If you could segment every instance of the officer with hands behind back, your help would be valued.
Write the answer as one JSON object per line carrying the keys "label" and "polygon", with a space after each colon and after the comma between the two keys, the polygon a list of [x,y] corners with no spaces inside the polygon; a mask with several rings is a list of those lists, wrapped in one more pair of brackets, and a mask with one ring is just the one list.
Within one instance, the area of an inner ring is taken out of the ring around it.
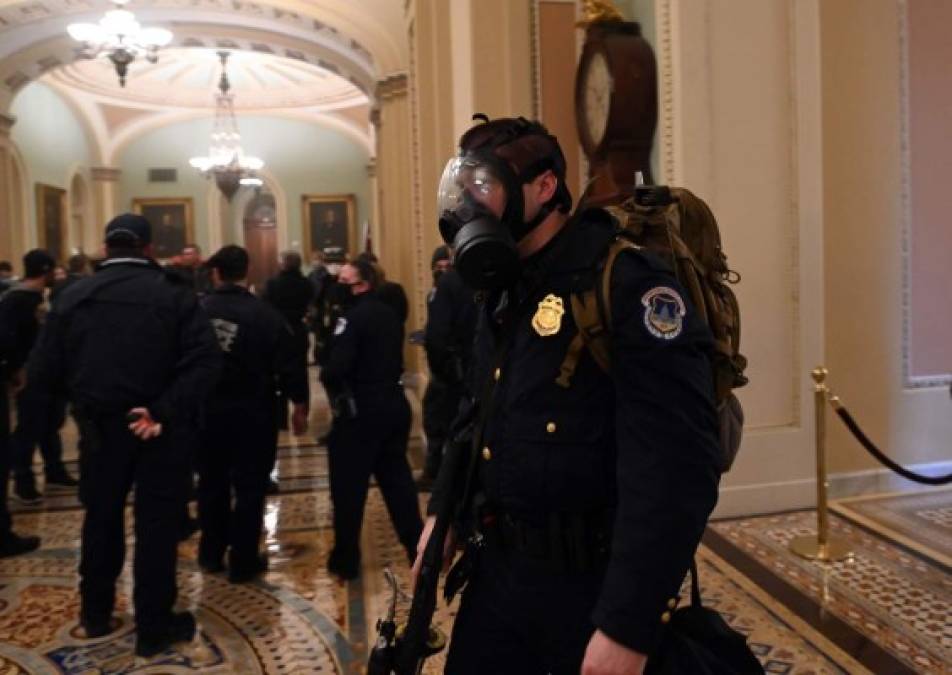
{"label": "officer with hands behind back", "polygon": [[293,403],[292,423],[294,432],[300,435],[306,431],[308,413],[307,380],[295,353],[295,335],[281,315],[251,293],[247,287],[249,256],[242,247],[231,245],[222,248],[206,262],[215,289],[201,302],[211,321],[224,357],[224,368],[218,384],[208,401],[199,457],[199,515],[202,533],[199,548],[199,564],[207,572],[222,572],[224,554],[229,547],[229,580],[233,582],[249,581],[267,569],[267,559],[258,552],[263,520],[266,489],[277,451],[278,421],[273,402],[278,390],[285,392]]}
{"label": "officer with hands behind back", "polygon": [[97,272],[64,290],[49,315],[29,362],[28,378],[37,390],[52,398],[64,394],[71,400],[80,429],[80,498],[85,508],[80,565],[81,622],[88,638],[102,637],[114,630],[115,585],[125,558],[124,510],[131,487],[135,484],[135,554],[133,566],[137,656],[157,655],[175,642],[192,640],[196,624],[190,612],[174,613],[179,526],[190,480],[188,429],[220,374],[221,354],[210,323],[198,304],[193,290],[176,274],[162,270],[152,258],[151,224],[141,215],[123,214],[110,221],[105,232],[107,259],[99,265]]}
{"label": "officer with hands behind back", "polygon": [[[446,673],[633,675],[641,673],[677,602],[677,596],[717,496],[719,450],[708,349],[712,338],[664,262],[641,250],[625,250],[615,262],[608,296],[601,299],[611,309],[611,371],[602,370],[580,343],[570,300],[600,280],[598,271],[617,232],[613,219],[601,209],[588,209],[569,217],[572,200],[565,183],[565,161],[557,141],[541,124],[520,118],[485,121],[462,135],[459,155],[448,163],[439,190],[440,234],[455,250],[455,267],[465,282],[482,293],[474,354],[475,442],[452,444],[436,483],[419,549],[423,550],[442,500],[463,500],[456,533],[470,541],[464,554],[469,571],[448,654]],[[460,462],[474,466],[469,481],[451,480]],[[447,585],[458,586],[466,568],[458,564]],[[562,376],[574,359],[572,377]],[[456,546],[447,541],[448,557]]]}

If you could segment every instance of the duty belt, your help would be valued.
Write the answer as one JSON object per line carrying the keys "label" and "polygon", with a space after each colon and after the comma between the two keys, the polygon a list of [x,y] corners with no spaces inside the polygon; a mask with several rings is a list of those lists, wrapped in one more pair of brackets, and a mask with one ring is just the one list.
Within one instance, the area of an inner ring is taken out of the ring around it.
{"label": "duty belt", "polygon": [[488,544],[497,546],[505,551],[548,562],[558,571],[573,572],[583,572],[599,568],[609,557],[614,511],[601,511],[595,513],[581,514],[549,513],[543,522],[535,523],[518,519],[509,514],[494,514],[483,518],[483,528]]}

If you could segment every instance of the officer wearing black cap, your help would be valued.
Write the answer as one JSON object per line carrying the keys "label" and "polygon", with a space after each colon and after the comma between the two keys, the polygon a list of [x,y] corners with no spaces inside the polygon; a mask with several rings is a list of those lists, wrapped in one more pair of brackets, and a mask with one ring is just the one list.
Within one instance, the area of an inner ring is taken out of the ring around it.
{"label": "officer wearing black cap", "polygon": [[35,248],[24,255],[24,279],[4,292],[0,300],[0,557],[22,554],[37,549],[40,543],[39,537],[22,537],[12,531],[10,514],[7,509],[7,490],[10,467],[13,459],[9,425],[10,417],[8,390],[18,394],[18,406],[23,407],[21,427],[24,434],[29,426],[44,425],[36,413],[38,406],[32,405],[36,399],[24,400],[23,395],[25,383],[24,366],[37,337],[40,325],[38,317],[43,303],[43,292],[51,279],[55,261],[44,251]]}
{"label": "officer wearing black cap", "polygon": [[402,326],[394,311],[373,293],[376,272],[367,261],[356,261],[342,267],[338,280],[352,293],[353,302],[337,323],[330,358],[321,370],[321,378],[330,391],[339,392],[333,404],[335,414],[328,449],[335,544],[327,565],[331,572],[345,579],[357,578],[360,570],[359,538],[370,475],[375,476],[399,538],[411,559],[422,528],[416,492],[406,454],[411,421],[411,411],[400,381],[403,368]]}
{"label": "officer wearing black cap", "polygon": [[218,379],[222,358],[215,335],[193,292],[177,275],[162,270],[151,257],[151,226],[143,216],[124,213],[106,225],[105,241],[107,256],[93,276],[79,281],[64,291],[50,313],[28,366],[28,378],[51,398],[64,392],[72,402],[80,428],[81,500],[85,508],[80,566],[81,621],[87,637],[100,637],[114,630],[115,584],[125,557],[124,511],[130,488],[135,485],[135,520],[134,597],[138,656],[151,656],[194,636],[195,622],[190,612],[172,613],[176,598],[176,561],[180,519],[191,475],[187,438],[199,408]]}
{"label": "officer wearing black cap", "polygon": [[294,405],[293,422],[295,433],[303,434],[307,425],[307,379],[295,360],[293,348],[294,335],[282,316],[247,290],[249,259],[246,249],[231,245],[222,248],[206,262],[214,287],[213,292],[204,298],[202,304],[212,323],[224,357],[224,368],[218,384],[208,401],[199,457],[199,514],[202,532],[199,548],[199,564],[207,572],[224,570],[224,553],[228,550],[229,581],[247,582],[267,569],[267,559],[258,552],[268,477],[276,457],[278,428],[273,404],[278,388],[287,393]]}
{"label": "officer wearing black cap", "polygon": [[[592,288],[616,231],[614,221],[601,209],[585,209],[570,218],[571,197],[565,184],[565,162],[557,141],[541,124],[521,119],[500,119],[475,126],[460,139],[460,155],[449,162],[440,187],[440,232],[455,249],[455,266],[465,281],[484,295],[478,317],[474,362],[477,413],[474,445],[453,444],[454,454],[446,456],[431,502],[431,513],[445,500],[458,500],[463,490],[447,481],[458,461],[473,458],[475,495],[463,519],[471,553],[482,544],[455,622],[446,669],[448,673],[585,673],[638,675],[663,631],[717,495],[719,452],[708,349],[712,339],[665,262],[638,249],[620,253],[604,303],[611,308],[611,373],[599,367],[587,350],[580,353],[572,378],[561,378],[563,364],[579,333],[572,311],[572,295]],[[665,315],[656,313],[660,297],[666,299]]]}
{"label": "officer wearing black cap", "polygon": [[452,421],[456,417],[465,391],[471,360],[472,344],[476,323],[476,308],[473,291],[467,287],[453,267],[449,247],[443,244],[434,251],[431,262],[434,285],[428,297],[424,342],[430,374],[423,400],[423,426],[426,439],[426,460],[420,488],[428,488],[439,472],[444,446]]}

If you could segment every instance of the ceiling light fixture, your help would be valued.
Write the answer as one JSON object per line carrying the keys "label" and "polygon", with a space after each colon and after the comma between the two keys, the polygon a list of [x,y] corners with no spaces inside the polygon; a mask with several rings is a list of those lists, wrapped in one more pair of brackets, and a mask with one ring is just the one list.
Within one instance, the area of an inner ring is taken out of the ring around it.
{"label": "ceiling light fixture", "polygon": [[264,166],[263,160],[245,154],[241,145],[234,109],[234,96],[230,92],[231,86],[227,76],[226,68],[229,52],[221,51],[217,53],[222,63],[222,73],[219,83],[219,92],[216,96],[216,111],[208,156],[196,156],[189,160],[190,165],[200,171],[207,177],[214,177],[216,184],[226,199],[230,200],[241,185],[259,187],[264,183],[255,173]]}
{"label": "ceiling light fixture", "polygon": [[82,57],[89,58],[103,56],[113,63],[121,86],[124,88],[129,65],[138,57],[143,56],[149,63],[156,63],[158,59],[158,49],[170,43],[173,37],[171,32],[163,28],[141,26],[132,12],[123,8],[130,0],[112,0],[117,9],[107,11],[98,23],[76,23],[68,25],[67,30],[72,38],[83,43]]}

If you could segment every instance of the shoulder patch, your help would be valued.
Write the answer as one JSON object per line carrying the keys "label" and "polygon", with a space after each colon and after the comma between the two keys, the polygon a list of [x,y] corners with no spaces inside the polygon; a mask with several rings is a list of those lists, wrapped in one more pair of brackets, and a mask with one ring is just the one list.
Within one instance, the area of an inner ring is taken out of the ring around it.
{"label": "shoulder patch", "polygon": [[338,336],[344,333],[347,327],[347,319],[343,317],[339,317],[334,329],[333,335]]}
{"label": "shoulder patch", "polygon": [[660,340],[672,340],[682,333],[686,308],[685,304],[679,293],[670,287],[659,286],[651,289],[642,296],[641,303],[645,307],[644,322],[645,326],[649,333]]}

